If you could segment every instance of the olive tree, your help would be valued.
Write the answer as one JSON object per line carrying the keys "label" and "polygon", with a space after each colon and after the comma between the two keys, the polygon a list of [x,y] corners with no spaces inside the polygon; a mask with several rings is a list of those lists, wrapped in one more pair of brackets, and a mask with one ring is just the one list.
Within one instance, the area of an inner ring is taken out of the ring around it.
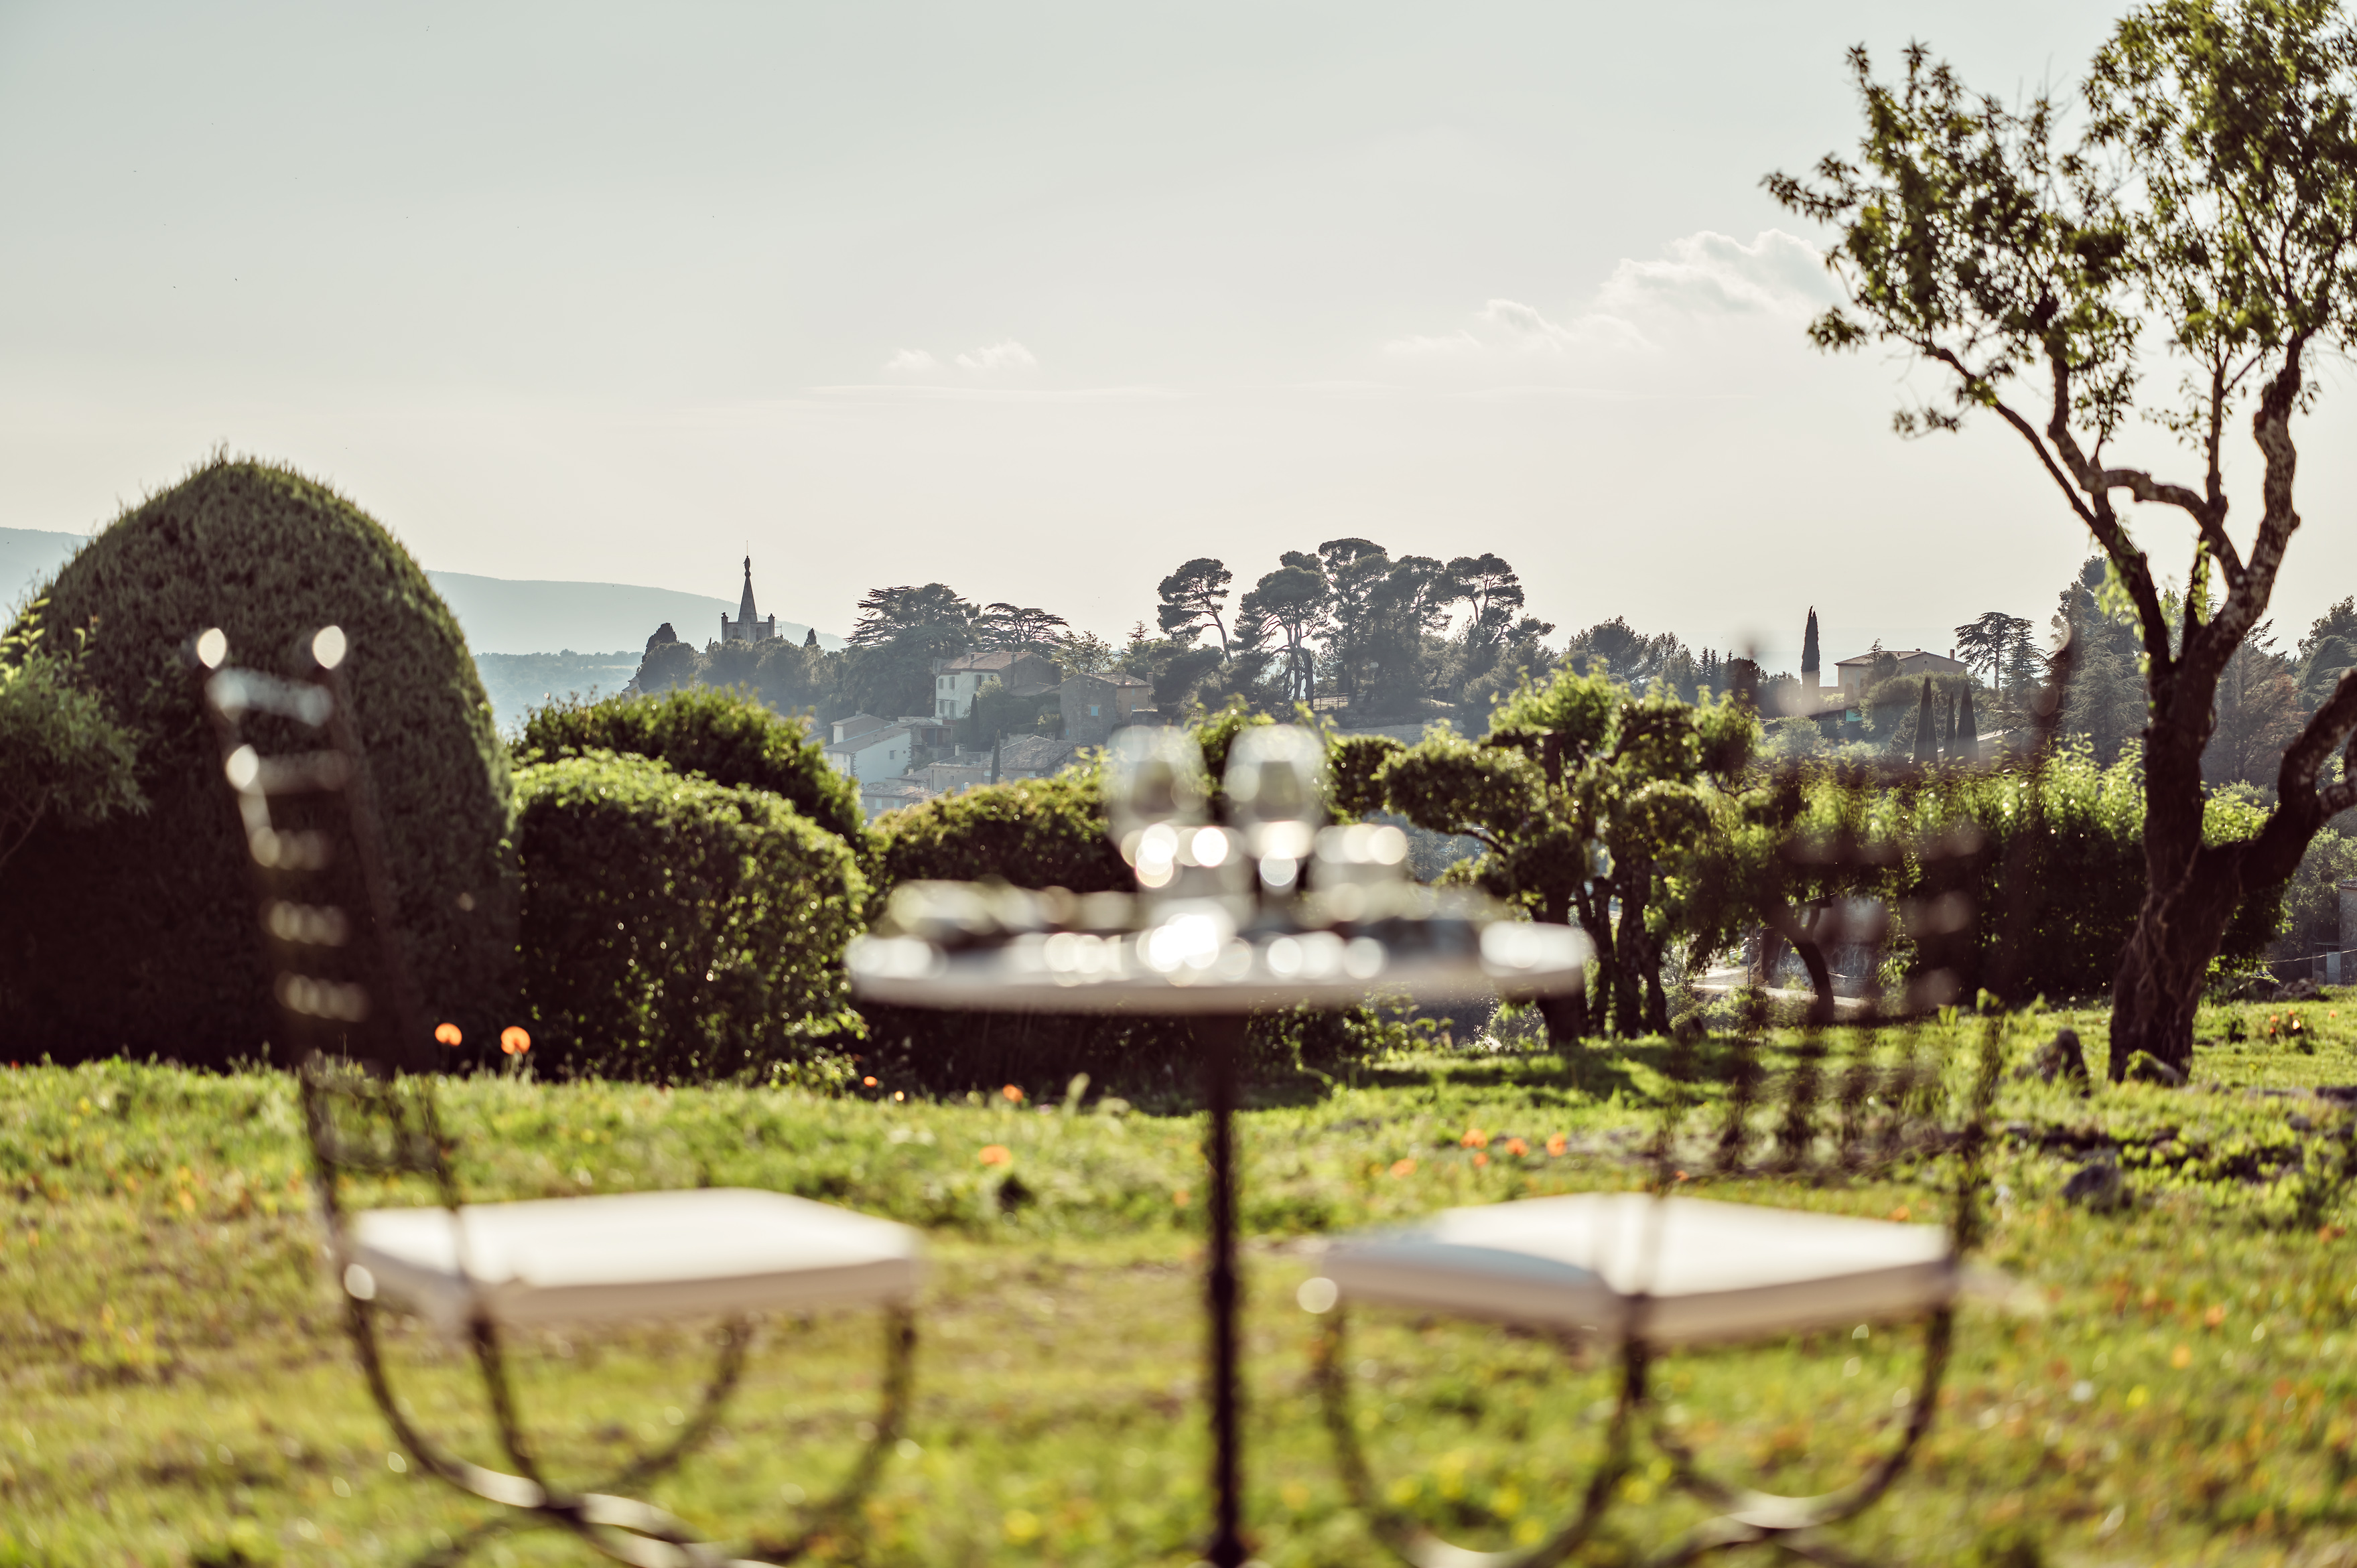
{"label": "olive tree", "polygon": [[[2147,894],[2115,976],[2111,1061],[2115,1075],[2138,1049],[2181,1068],[2190,1060],[2195,1003],[2227,923],[2248,893],[2285,883],[2320,827],[2357,801],[2357,774],[2327,765],[2357,728],[2357,679],[2343,675],[2276,761],[2278,803],[2255,836],[2205,844],[2202,770],[2222,672],[2266,612],[2295,531],[2296,424],[2319,396],[2319,360],[2348,344],[2357,296],[2357,33],[2332,0],[2155,0],[2120,20],[2086,72],[2075,113],[2049,95],[2017,109],[1974,92],[1917,44],[1897,82],[1877,81],[1862,48],[1849,56],[1866,124],[1857,160],[1828,156],[1808,177],[1770,175],[1767,188],[1787,207],[1839,231],[1827,262],[1847,298],[1809,327],[1820,349],[1891,345],[1937,374],[1940,392],[1895,416],[1901,435],[1957,430],[1974,413],[1996,416],[2017,435],[2107,558],[2137,630],[2144,683]],[[2251,523],[2233,527],[2227,474],[2235,424],[2245,422],[2257,468]],[[2151,553],[2167,542],[2185,553],[2181,592],[2172,591]],[[2174,443],[2190,470],[2174,478],[2141,448]]]}
{"label": "olive tree", "polygon": [[1472,837],[1485,848],[1471,874],[1489,892],[1519,902],[1542,920],[1578,922],[1596,948],[1608,1012],[1591,1016],[1585,1002],[1548,1006],[1549,1032],[1559,1040],[1576,1038],[1595,1023],[1626,1036],[1669,1027],[1662,968],[1669,942],[1685,932],[1675,915],[1698,859],[1718,855],[1737,827],[1735,805],[1758,739],[1757,721],[1746,707],[1727,697],[1687,703],[1660,686],[1637,693],[1600,671],[1583,675],[1565,670],[1544,687],[1525,686],[1496,711],[1491,733],[1478,744],[1444,732],[1383,760],[1373,775],[1392,810],[1433,831]]}

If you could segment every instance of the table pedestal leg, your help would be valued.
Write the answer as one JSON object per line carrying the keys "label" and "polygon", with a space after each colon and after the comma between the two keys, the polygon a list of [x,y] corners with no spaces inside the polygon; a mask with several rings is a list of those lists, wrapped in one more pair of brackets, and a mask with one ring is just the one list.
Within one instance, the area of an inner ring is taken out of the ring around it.
{"label": "table pedestal leg", "polygon": [[1246,1026],[1243,1018],[1214,1018],[1198,1024],[1209,1115],[1210,1218],[1208,1301],[1211,1331],[1210,1361],[1213,1457],[1211,1485],[1216,1509],[1215,1529],[1206,1559],[1215,1568],[1240,1568],[1248,1556],[1242,1536],[1239,1332],[1239,1282],[1236,1265],[1237,1227],[1233,1114],[1237,1107],[1239,1074]]}

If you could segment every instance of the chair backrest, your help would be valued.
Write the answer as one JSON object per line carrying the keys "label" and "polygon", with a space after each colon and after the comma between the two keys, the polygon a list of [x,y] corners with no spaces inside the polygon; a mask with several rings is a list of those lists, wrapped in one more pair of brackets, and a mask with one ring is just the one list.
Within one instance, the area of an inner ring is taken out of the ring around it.
{"label": "chair backrest", "polygon": [[[1949,1221],[1960,1251],[1976,1240],[1987,1121],[1997,1085],[2004,1024],[1993,1015],[1976,1028],[1943,1029],[1935,1044],[1927,1025],[1970,1013],[1974,984],[1986,972],[1974,890],[1986,884],[1995,849],[1967,826],[1949,825],[1907,840],[1876,807],[1921,779],[1892,779],[1881,769],[1845,767],[1782,776],[1772,792],[1784,798],[1770,872],[1782,909],[1764,935],[1762,969],[1771,968],[1780,940],[1796,950],[1819,991],[1786,1060],[1771,1064],[1765,972],[1743,998],[1735,1047],[1723,1064],[1724,1094],[1710,1128],[1690,1127],[1704,1065],[1696,1055],[1702,1031],[1691,1021],[1674,1033],[1664,1067],[1673,1085],[1653,1149],[1656,1191],[1670,1191],[1688,1163],[1726,1176],[1756,1172],[1811,1182],[1845,1182],[1931,1156],[1960,1158]],[[1898,996],[1885,995],[1883,970],[1902,937],[1910,962]],[[2008,948],[2018,933],[1999,929],[1996,947]],[[1857,994],[1835,996],[1836,979]]]}
{"label": "chair backrest", "polygon": [[221,763],[245,838],[272,989],[286,1036],[273,1054],[292,1066],[315,1053],[376,1063],[387,1070],[421,1069],[436,1064],[436,1042],[423,1024],[402,956],[366,768],[339,672],[350,650],[341,630],[328,626],[307,640],[307,673],[293,681],[231,665],[227,638],[216,628],[194,639],[205,701],[220,743]]}

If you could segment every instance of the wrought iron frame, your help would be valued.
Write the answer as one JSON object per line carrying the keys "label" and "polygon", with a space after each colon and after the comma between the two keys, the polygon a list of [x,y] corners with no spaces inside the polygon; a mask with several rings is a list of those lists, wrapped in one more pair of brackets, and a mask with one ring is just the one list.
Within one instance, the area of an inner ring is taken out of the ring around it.
{"label": "wrought iron frame", "polygon": [[[191,645],[249,852],[264,935],[278,966],[273,988],[293,1040],[313,1044],[296,1070],[320,1217],[339,1258],[349,1227],[343,1190],[353,1176],[424,1176],[451,1220],[460,1279],[470,1278],[452,1150],[426,1080],[388,1069],[417,1064],[429,1040],[399,949],[383,850],[340,671],[343,638],[312,639],[312,671],[299,682],[226,667],[226,639],[212,631]],[[363,1270],[349,1269],[339,1282],[347,1328],[371,1392],[396,1439],[433,1476],[468,1496],[508,1509],[417,1560],[423,1564],[453,1564],[492,1536],[526,1523],[564,1530],[606,1558],[642,1568],[759,1568],[791,1562],[846,1528],[899,1436],[909,1410],[916,1337],[913,1311],[904,1303],[886,1307],[882,1387],[873,1431],[845,1479],[795,1533],[753,1543],[754,1558],[737,1557],[660,1508],[619,1495],[668,1475],[709,1439],[742,1378],[754,1333],[741,1315],[725,1322],[713,1373],[676,1435],[590,1487],[566,1489],[549,1480],[521,1412],[499,1326],[479,1309],[465,1325],[468,1342],[511,1474],[465,1461],[420,1432],[394,1394],[379,1326],[377,1292]],[[353,854],[366,907],[360,920],[334,905],[285,901],[336,860],[338,837],[316,828],[281,827],[271,812],[274,797],[323,796],[341,822],[340,849]],[[328,739],[325,749],[265,760],[246,740],[244,715],[265,711]],[[307,973],[333,964],[338,950],[373,945],[364,983]],[[356,1060],[350,1048],[356,1032],[378,1052]],[[300,918],[272,918],[290,908]]]}
{"label": "wrought iron frame", "polygon": [[[1719,1511],[1647,1561],[1648,1568],[1680,1568],[1717,1551],[1767,1544],[1807,1560],[1839,1565],[1859,1562],[1820,1533],[1873,1507],[1904,1472],[1932,1419],[1953,1344],[1956,1308],[1951,1300],[1925,1311],[1922,1359],[1904,1427],[1891,1446],[1849,1485],[1815,1497],[1790,1497],[1734,1486],[1713,1476],[1649,1395],[1648,1372],[1659,1352],[1635,1332],[1620,1345],[1620,1389],[1603,1454],[1582,1489],[1577,1511],[1541,1543],[1521,1551],[1479,1552],[1454,1545],[1380,1499],[1352,1419],[1344,1365],[1345,1311],[1331,1307],[1318,1337],[1313,1375],[1347,1491],[1381,1541],[1411,1568],[1551,1568],[1595,1535],[1629,1466],[1633,1427],[1640,1426],[1670,1465],[1672,1484]],[[1793,943],[1816,986],[1769,1170],[1788,1175],[1806,1167],[1821,1132],[1813,1119],[1824,1057],[1824,1031],[1835,1023],[1830,972],[1818,941],[1824,924],[1789,907],[1770,920],[1770,929]],[[1993,1012],[1985,1026],[1961,1127],[1918,1146],[1915,1153],[1954,1157],[1958,1174],[1947,1221],[1953,1256],[1961,1262],[1980,1240],[1988,1120],[2001,1069],[2003,1018]],[[1789,877],[1809,869],[1878,873],[1900,862],[1899,845],[1864,839],[1846,824],[1832,843],[1808,843],[1788,836],[1779,858]],[[1869,993],[1863,1045],[1839,1086],[1844,1115],[1832,1166],[1845,1176],[1862,1169],[1857,1107],[1875,1072],[1871,1058],[1884,1020],[1878,989]],[[2026,905],[2029,832],[2011,844],[2007,885],[2014,901],[1996,947],[1990,977],[2002,988],[2018,970]],[[2074,652],[2066,642],[2052,659],[2053,680],[2039,698],[2035,738],[2026,770],[2035,789],[2058,732]],[[1722,1170],[1738,1166],[1749,1136],[1758,1070],[1748,1053],[1737,1060],[1738,1079],[1716,1151]],[[1674,1044],[1673,1091],[1653,1151],[1652,1191],[1658,1198],[1669,1191],[1677,1129],[1686,1112],[1687,1040]],[[1919,937],[1920,966],[1929,972],[1961,968],[1970,940],[1945,925]],[[1897,1069],[1900,1088],[1878,1164],[1907,1155],[1904,1100],[1917,1087],[1911,1056]],[[1798,816],[1801,778],[1789,770],[1774,781],[1777,810],[1787,831]],[[1970,858],[1975,845],[1929,845],[1918,862],[1929,868]],[[1747,1034],[1760,1036],[1766,1021],[1763,972],[1744,1021]],[[1846,793],[1860,797],[1869,782],[1860,771],[1841,779]],[[1869,934],[1878,959],[1888,925]],[[1915,1018],[1927,1010],[1921,995],[1910,999]]]}

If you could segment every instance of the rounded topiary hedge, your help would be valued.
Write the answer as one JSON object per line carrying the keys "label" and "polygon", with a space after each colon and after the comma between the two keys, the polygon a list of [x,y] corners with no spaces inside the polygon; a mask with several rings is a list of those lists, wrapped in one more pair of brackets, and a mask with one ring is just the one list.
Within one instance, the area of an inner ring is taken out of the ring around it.
{"label": "rounded topiary hedge", "polygon": [[522,993],[534,1039],[532,1057],[543,1071],[695,1082],[806,1064],[859,1037],[859,1017],[849,1009],[844,948],[863,925],[866,886],[848,845],[769,792],[691,779],[642,757],[597,752],[519,769],[517,843],[524,889],[522,931]]}
{"label": "rounded topiary hedge", "polygon": [[551,704],[529,714],[512,751],[519,765],[533,765],[599,751],[637,755],[662,762],[678,773],[697,773],[724,787],[759,789],[780,796],[812,822],[842,838],[864,857],[869,848],[856,783],[829,766],[805,719],[782,717],[753,699],[725,690],[682,688],[665,693]]}
{"label": "rounded topiary hedge", "polygon": [[507,842],[511,801],[509,763],[459,628],[415,562],[382,527],[336,491],[281,466],[221,458],[125,512],[60,569],[43,616],[52,636],[94,627],[82,677],[139,739],[139,780],[152,809],[95,828],[43,826],[0,874],[0,1037],[11,1058],[151,1055],[207,1066],[266,1056],[279,1027],[269,997],[242,834],[220,776],[219,754],[182,650],[196,631],[221,626],[240,665],[295,675],[317,627],[342,626],[352,649],[344,671],[382,820],[407,964],[426,1007],[479,1041],[511,1021],[518,890]]}

